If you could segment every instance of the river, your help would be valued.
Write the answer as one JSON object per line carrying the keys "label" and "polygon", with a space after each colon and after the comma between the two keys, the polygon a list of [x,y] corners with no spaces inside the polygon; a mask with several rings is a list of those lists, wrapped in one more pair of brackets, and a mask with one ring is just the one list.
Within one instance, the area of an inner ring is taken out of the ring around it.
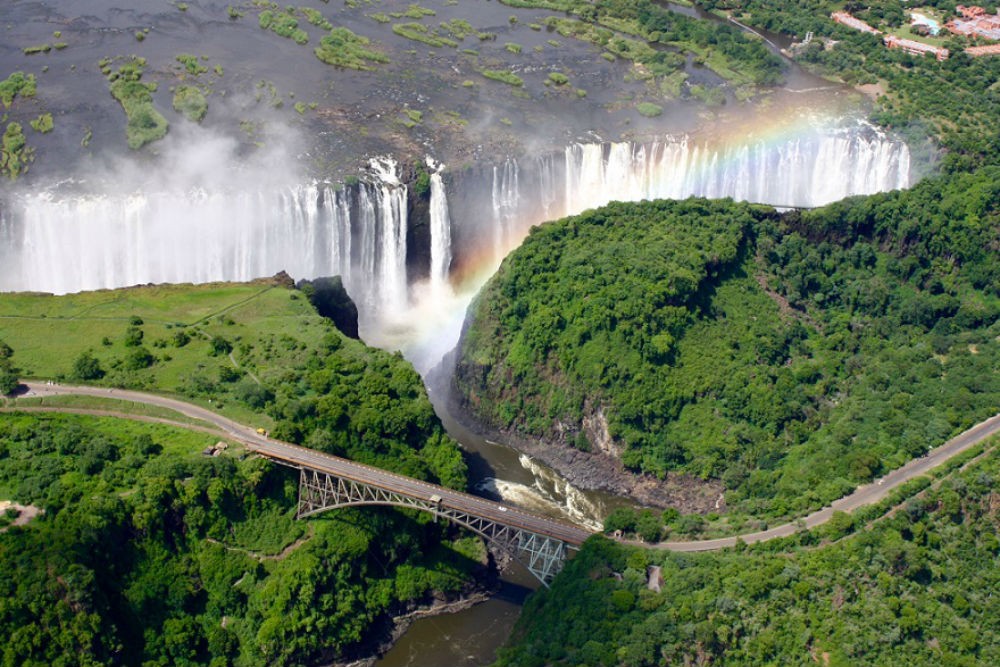
{"label": "river", "polygon": [[[447,379],[437,379],[430,373],[427,381],[431,400],[448,433],[462,445],[467,454],[471,484],[476,491],[543,514],[559,517],[598,528],[607,512],[629,501],[609,494],[575,489],[551,469],[532,460],[506,445],[486,439],[461,424],[450,411],[447,399]],[[540,585],[521,565],[514,563],[503,572],[501,589],[488,601],[459,612],[424,618],[415,621],[389,652],[376,663],[380,667],[476,667],[493,663],[497,651],[509,637],[526,597]]]}

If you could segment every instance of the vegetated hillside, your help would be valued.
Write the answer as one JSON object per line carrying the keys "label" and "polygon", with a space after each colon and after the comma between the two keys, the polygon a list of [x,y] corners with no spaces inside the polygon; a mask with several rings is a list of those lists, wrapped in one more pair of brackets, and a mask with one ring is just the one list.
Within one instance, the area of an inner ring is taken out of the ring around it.
{"label": "vegetated hillside", "polygon": [[613,454],[628,468],[663,476],[673,470],[725,482],[732,526],[738,528],[747,515],[765,517],[792,514],[817,507],[899,465],[996,410],[1000,396],[998,234],[1000,227],[1000,169],[928,180],[907,191],[856,199],[807,213],[778,214],[764,207],[696,200],[613,205],[537,228],[507,260],[474,304],[460,350],[456,386],[470,411],[495,428],[567,446]]}
{"label": "vegetated hillside", "polygon": [[[341,510],[306,522],[295,522],[297,479],[295,472],[258,459],[200,454],[218,438],[117,421],[34,415],[0,417],[0,498],[44,508],[44,516],[0,536],[0,631],[9,639],[1,650],[3,664],[302,664],[331,659],[362,640],[382,640],[388,613],[438,592],[462,590],[486,555],[479,540],[450,543],[448,529],[419,514],[378,508]],[[464,459],[434,414],[418,375],[405,360],[346,337],[317,314],[303,294],[275,281],[257,283],[146,287],[63,296],[12,294],[0,298],[0,364],[5,378],[19,367],[21,375],[181,394],[194,402],[271,430],[272,435],[460,489],[466,484]],[[135,407],[90,399],[83,407],[135,411]],[[39,399],[16,398],[17,405],[33,406]],[[306,541],[284,556],[281,552],[301,538]],[[44,403],[73,403],[67,399],[44,399]]]}
{"label": "vegetated hillside", "polygon": [[267,428],[276,437],[458,488],[465,486],[465,468],[456,443],[449,438],[438,421],[417,373],[402,357],[368,347],[342,334],[327,320],[319,316],[304,294],[279,281],[265,281],[243,284],[153,286],[59,296],[9,293],[0,300],[0,338],[15,351],[11,359],[24,376],[175,393],[247,423]]}
{"label": "vegetated hillside", "polygon": [[[1000,547],[1000,497],[995,488],[1000,475],[1000,457],[994,453],[930,491],[907,502],[898,514],[852,536],[827,546],[799,548],[787,553],[762,547],[711,554],[681,554],[643,550],[592,537],[549,589],[529,599],[510,646],[502,651],[499,665],[538,667],[546,664],[633,667],[670,664],[991,665],[1000,663],[1000,601],[996,596]],[[807,546],[822,538],[835,539],[851,528],[850,518],[840,524],[799,538]],[[663,568],[660,591],[647,588],[647,571],[652,564]]]}
{"label": "vegetated hillside", "polygon": [[139,424],[122,419],[20,413],[0,417],[0,496],[45,510],[22,528],[7,527],[11,517],[0,517],[0,631],[4,638],[0,659],[3,665],[293,665],[327,663],[377,630],[382,640],[387,615],[438,591],[457,593],[486,560],[479,540],[445,540],[446,530],[428,516],[370,508],[350,508],[306,522],[295,522],[297,474],[231,447],[215,457],[200,453],[218,438],[162,425]]}

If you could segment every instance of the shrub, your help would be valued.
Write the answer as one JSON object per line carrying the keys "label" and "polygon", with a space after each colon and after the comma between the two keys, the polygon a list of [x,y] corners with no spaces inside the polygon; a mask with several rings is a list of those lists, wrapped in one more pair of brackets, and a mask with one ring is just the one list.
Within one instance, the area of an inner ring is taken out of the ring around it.
{"label": "shrub", "polygon": [[523,86],[524,82],[520,77],[509,71],[484,69],[480,73],[487,78],[505,83],[512,86],[519,87]]}
{"label": "shrub", "polygon": [[173,107],[177,112],[182,113],[185,117],[194,122],[200,122],[206,114],[208,105],[205,96],[197,87],[191,86],[179,86],[175,92],[173,99]]}
{"label": "shrub", "polygon": [[212,356],[227,355],[232,351],[233,347],[231,343],[228,340],[221,336],[214,336],[211,340],[211,352]]}
{"label": "shrub", "polygon": [[100,379],[105,374],[98,361],[90,351],[83,351],[74,362],[72,376],[79,380],[86,381]]}
{"label": "shrub", "polygon": [[648,102],[642,102],[637,105],[636,110],[642,115],[649,118],[660,116],[663,112],[663,108],[656,104]]}

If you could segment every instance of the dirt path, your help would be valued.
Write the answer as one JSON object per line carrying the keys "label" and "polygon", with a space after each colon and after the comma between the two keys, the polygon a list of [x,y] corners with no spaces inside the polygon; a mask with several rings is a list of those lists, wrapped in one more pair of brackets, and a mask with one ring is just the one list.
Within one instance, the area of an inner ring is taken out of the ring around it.
{"label": "dirt path", "polygon": [[[656,544],[635,543],[645,547],[679,551],[705,551],[733,547],[740,541],[749,544],[790,536],[800,530],[813,528],[828,522],[836,512],[850,512],[861,507],[879,502],[905,483],[927,473],[1000,432],[1000,413],[965,431],[922,457],[912,460],[873,483],[860,486],[854,492],[807,516],[766,530],[729,537],[689,542],[663,542]],[[26,382],[27,396],[85,395],[127,400],[166,408],[215,425],[229,437],[252,443],[259,437],[254,429],[195,405],[171,398],[134,391],[93,387],[50,385]],[[88,414],[99,413],[125,418],[164,423],[220,435],[219,431],[159,418],[106,411],[87,411],[70,408],[39,408],[44,411],[79,412]]]}
{"label": "dirt path", "polygon": [[206,541],[222,547],[226,550],[241,553],[260,562],[273,560],[278,561],[283,560],[300,547],[311,539],[314,535],[314,528],[313,524],[308,524],[306,535],[304,535],[285,547],[282,551],[276,554],[262,554],[243,548],[228,545],[221,541],[213,538],[206,538]]}

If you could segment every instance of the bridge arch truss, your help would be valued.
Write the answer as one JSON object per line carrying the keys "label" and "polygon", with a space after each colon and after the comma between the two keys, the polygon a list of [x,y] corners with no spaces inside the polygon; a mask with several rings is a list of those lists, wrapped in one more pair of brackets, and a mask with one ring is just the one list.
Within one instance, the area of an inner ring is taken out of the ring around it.
{"label": "bridge arch truss", "polygon": [[299,495],[297,515],[300,519],[326,511],[353,506],[374,505],[393,506],[423,510],[451,521],[480,535],[493,550],[505,553],[520,563],[547,588],[561,569],[568,555],[568,550],[578,548],[561,540],[446,506],[434,497],[423,499],[325,472],[306,468],[300,468]]}

